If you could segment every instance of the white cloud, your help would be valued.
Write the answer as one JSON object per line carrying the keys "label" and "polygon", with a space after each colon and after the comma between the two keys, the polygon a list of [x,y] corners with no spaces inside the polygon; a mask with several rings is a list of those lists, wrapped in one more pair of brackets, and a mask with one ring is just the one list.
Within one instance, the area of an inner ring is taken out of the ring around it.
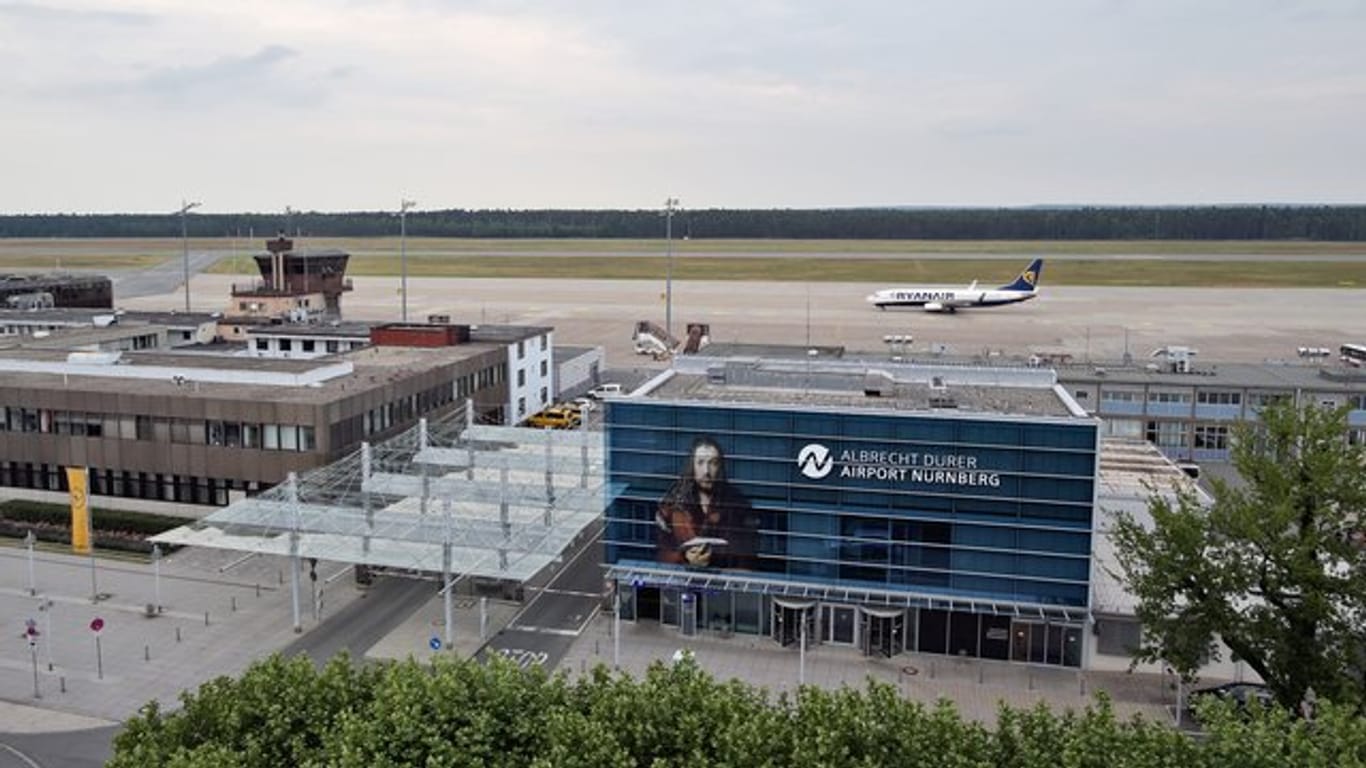
{"label": "white cloud", "polygon": [[0,210],[161,210],[184,195],[204,200],[207,210],[352,209],[392,206],[401,196],[415,196],[427,207],[639,207],[675,194],[693,206],[805,206],[875,204],[1169,203],[1258,201],[1359,202],[1366,103],[1366,56],[1357,40],[1366,11],[1355,2],[1006,2],[959,4],[767,2],[736,4],[707,1],[672,6],[622,1],[598,3],[285,0],[193,5],[171,0],[67,0],[0,4],[0,94],[6,106],[0,144],[21,148],[0,191]]}

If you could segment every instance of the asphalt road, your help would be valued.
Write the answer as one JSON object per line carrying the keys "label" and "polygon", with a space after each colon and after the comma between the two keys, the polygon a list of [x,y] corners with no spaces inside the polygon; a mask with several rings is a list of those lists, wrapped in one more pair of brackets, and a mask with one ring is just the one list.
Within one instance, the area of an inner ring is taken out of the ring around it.
{"label": "asphalt road", "polygon": [[[161,296],[183,288],[185,265],[183,258],[175,258],[145,269],[112,274],[115,303],[119,304],[126,299],[148,296]],[[229,251],[200,251],[189,253],[189,272],[192,277],[209,268],[222,259],[231,256]],[[215,310],[227,299],[213,302]],[[166,307],[173,310],[180,307]]]}
{"label": "asphalt road", "polygon": [[95,729],[50,733],[24,734],[0,734],[0,768],[88,768],[104,765],[113,755],[112,739],[123,729],[121,725]]}
{"label": "asphalt road", "polygon": [[481,660],[492,654],[501,654],[524,667],[538,663],[552,670],[563,658],[576,638],[583,632],[601,604],[604,582],[602,566],[602,547],[600,539],[596,537],[572,557],[566,566],[546,587],[536,594],[506,628],[492,637],[479,654]]}
{"label": "asphalt road", "polygon": [[[335,655],[345,650],[353,660],[362,659],[367,650],[424,605],[438,589],[440,585],[432,581],[378,576],[362,597],[324,620],[322,624],[302,636],[282,651],[287,656],[306,654],[318,665],[323,665]],[[301,610],[312,610],[308,605],[301,605]]]}

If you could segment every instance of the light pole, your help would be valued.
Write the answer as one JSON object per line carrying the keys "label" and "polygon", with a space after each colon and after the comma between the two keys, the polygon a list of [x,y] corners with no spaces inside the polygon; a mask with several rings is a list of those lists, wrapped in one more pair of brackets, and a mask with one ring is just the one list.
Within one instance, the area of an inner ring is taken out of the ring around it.
{"label": "light pole", "polygon": [[162,610],[160,586],[160,566],[162,554],[159,545],[154,544],[152,551],[152,558],[154,573],[154,595],[155,613],[160,614]]}
{"label": "light pole", "polygon": [[28,572],[29,592],[31,596],[36,595],[36,587],[34,563],[34,549],[36,542],[36,536],[32,529],[30,529],[23,540],[27,548],[28,560]]}
{"label": "light pole", "polygon": [[673,348],[672,323],[672,282],[673,260],[672,237],[672,217],[679,204],[679,199],[670,197],[665,200],[666,234],[666,322],[665,326],[666,336],[665,342],[672,354]]}
{"label": "light pole", "polygon": [[401,200],[400,211],[400,229],[401,287],[401,319],[405,324],[408,320],[407,303],[407,274],[406,251],[406,215],[409,210],[416,206],[416,201]]}
{"label": "light pole", "polygon": [[188,314],[191,310],[190,285],[190,273],[187,228],[187,213],[191,210],[200,206],[201,202],[187,202],[182,199],[182,205],[178,212],[181,220],[183,255],[185,302],[185,310]]}

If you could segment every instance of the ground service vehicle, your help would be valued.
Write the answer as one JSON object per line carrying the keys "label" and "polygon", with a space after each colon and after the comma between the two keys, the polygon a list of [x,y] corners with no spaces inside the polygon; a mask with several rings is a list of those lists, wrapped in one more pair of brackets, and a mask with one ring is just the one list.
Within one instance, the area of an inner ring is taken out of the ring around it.
{"label": "ground service vehicle", "polygon": [[587,394],[590,398],[600,399],[608,395],[614,395],[621,394],[623,390],[621,384],[617,383],[603,383],[591,389]]}

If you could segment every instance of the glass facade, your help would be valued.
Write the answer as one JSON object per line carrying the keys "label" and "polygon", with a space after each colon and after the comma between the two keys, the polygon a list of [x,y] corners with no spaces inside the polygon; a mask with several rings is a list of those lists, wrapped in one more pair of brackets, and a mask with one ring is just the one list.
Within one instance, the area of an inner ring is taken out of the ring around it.
{"label": "glass facade", "polygon": [[1093,422],[990,419],[881,412],[827,413],[793,410],[642,401],[613,403],[607,417],[609,481],[622,489],[607,512],[606,557],[608,564],[685,570],[751,570],[770,578],[806,583],[848,585],[957,599],[1084,608],[1088,603],[1097,429]]}

